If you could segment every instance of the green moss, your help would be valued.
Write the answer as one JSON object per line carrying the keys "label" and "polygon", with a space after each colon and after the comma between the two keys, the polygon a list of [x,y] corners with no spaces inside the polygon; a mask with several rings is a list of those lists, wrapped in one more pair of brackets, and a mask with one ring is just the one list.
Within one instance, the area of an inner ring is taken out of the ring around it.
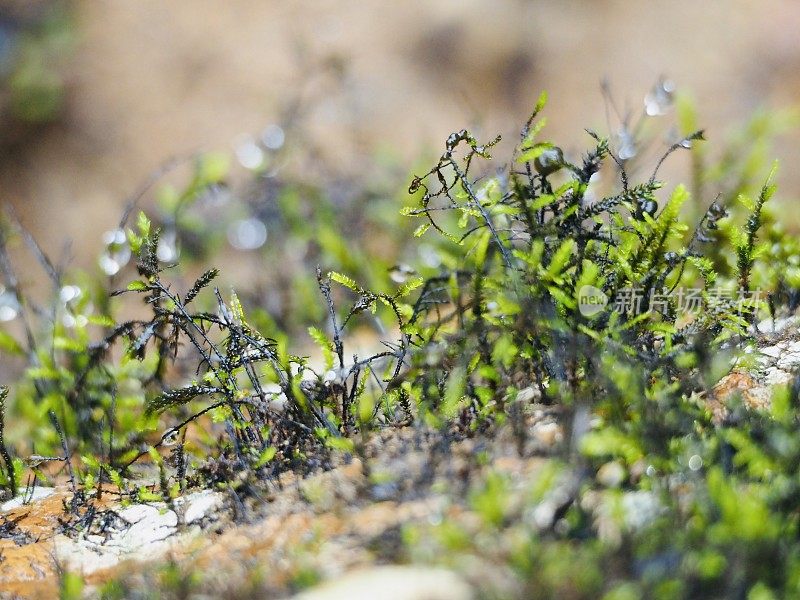
{"label": "green moss", "polygon": [[[41,461],[67,461],[77,452],[84,463],[73,484],[85,500],[104,481],[116,482],[125,498],[170,499],[190,485],[224,488],[236,497],[251,495],[283,470],[307,472],[332,466],[338,457],[361,452],[372,431],[415,424],[435,430],[442,448],[450,441],[513,431],[516,448],[523,457],[539,451],[551,461],[524,489],[491,468],[459,501],[478,516],[482,528],[474,538],[446,519],[429,537],[422,526],[403,529],[408,554],[454,565],[497,544],[491,559],[510,566],[529,597],[763,597],[798,595],[797,505],[800,456],[797,385],[779,391],[769,411],[737,410],[727,421],[715,422],[701,398],[756,336],[753,323],[797,308],[800,252],[770,211],[774,172],[762,173],[756,154],[741,160],[729,151],[714,165],[697,149],[703,133],[686,131],[639,182],[612,142],[590,132],[586,154],[571,158],[543,136],[542,97],[505,166],[487,167],[501,140],[482,143],[467,130],[451,134],[435,166],[410,181],[411,205],[377,204],[358,218],[303,181],[281,181],[273,205],[281,243],[262,250],[268,264],[292,263],[288,308],[259,305],[256,295],[224,292],[213,286],[223,274],[204,263],[221,242],[194,210],[226,184],[226,160],[213,156],[199,158],[186,189],[164,191],[155,220],[143,214],[110,251],[133,253],[137,272],[129,282],[75,275],[81,289],[64,301],[63,275],[42,255],[60,301],[49,318],[37,319],[20,289],[8,285],[26,318],[25,337],[2,333],[0,347],[28,366],[15,384],[14,420]],[[534,402],[552,409],[566,435],[548,449],[531,450],[528,420]],[[667,185],[656,178],[662,163],[679,150],[695,155],[691,186]],[[385,345],[378,353],[353,356],[351,331],[383,328]],[[131,466],[149,460],[156,467],[160,494],[128,481]],[[185,272],[163,258],[164,239],[185,248],[184,267],[201,275],[183,284]],[[367,251],[369,226],[387,239],[385,256],[375,258]],[[163,572],[165,586],[188,591],[195,583],[174,569]],[[318,572],[298,567],[293,586],[302,588],[316,581]],[[690,192],[719,187],[719,201],[705,205]],[[4,458],[6,487],[20,482],[15,461]],[[326,505],[327,490],[304,488],[307,501]],[[314,341],[322,361],[292,352]],[[475,466],[491,462],[491,454],[479,449],[471,459]],[[597,474],[611,465],[619,472],[612,483]],[[748,129],[761,146],[766,124]],[[390,481],[393,474],[371,473],[372,481]],[[118,316],[136,304],[135,320]],[[682,119],[693,120],[685,104]]]}

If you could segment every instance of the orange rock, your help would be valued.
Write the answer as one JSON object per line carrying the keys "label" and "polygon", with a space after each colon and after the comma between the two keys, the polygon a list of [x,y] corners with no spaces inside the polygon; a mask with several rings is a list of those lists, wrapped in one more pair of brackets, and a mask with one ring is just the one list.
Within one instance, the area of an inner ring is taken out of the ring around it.
{"label": "orange rock", "polygon": [[748,408],[758,410],[768,408],[771,396],[771,390],[754,379],[749,373],[741,371],[734,371],[724,377],[714,386],[708,399],[707,404],[712,412],[713,419],[717,423],[722,422],[729,413],[729,406],[731,399],[738,395]]}

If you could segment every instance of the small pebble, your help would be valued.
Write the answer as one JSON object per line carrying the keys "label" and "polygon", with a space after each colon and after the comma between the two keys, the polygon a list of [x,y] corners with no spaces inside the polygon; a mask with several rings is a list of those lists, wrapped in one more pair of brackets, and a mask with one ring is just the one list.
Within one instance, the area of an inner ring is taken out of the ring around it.
{"label": "small pebble", "polygon": [[602,485],[609,488],[614,488],[618,487],[624,482],[626,475],[625,469],[618,461],[611,461],[601,466],[597,473],[597,481]]}

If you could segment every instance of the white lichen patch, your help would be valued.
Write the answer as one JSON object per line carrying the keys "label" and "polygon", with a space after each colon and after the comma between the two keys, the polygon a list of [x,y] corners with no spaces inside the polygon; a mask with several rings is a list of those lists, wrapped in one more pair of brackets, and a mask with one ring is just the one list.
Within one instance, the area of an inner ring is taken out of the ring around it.
{"label": "white lichen patch", "polygon": [[87,534],[72,538],[60,534],[54,538],[56,558],[70,570],[85,574],[111,567],[124,560],[150,561],[163,556],[169,549],[201,531],[197,524],[205,518],[212,518],[222,502],[222,495],[214,491],[206,490],[175,499],[174,504],[178,514],[163,503],[141,504],[132,505],[118,510],[119,519],[101,534]]}
{"label": "white lichen patch", "polygon": [[[759,323],[757,328],[762,337],[758,345],[752,345],[745,349],[745,355],[752,357],[741,361],[735,358],[733,362],[734,370],[714,386],[713,395],[724,404],[733,393],[738,393],[750,408],[768,408],[774,386],[791,383],[800,369],[800,340],[797,333],[798,317],[789,317],[775,320],[766,320]],[[722,415],[724,411],[719,407],[721,411],[718,416]]]}
{"label": "white lichen patch", "polygon": [[758,379],[768,386],[780,385],[790,382],[800,367],[800,340],[789,340],[780,341],[771,345],[759,347],[757,350],[758,366],[753,374]]}
{"label": "white lichen patch", "polygon": [[47,497],[51,495],[55,492],[55,489],[51,487],[36,487],[29,491],[24,491],[16,496],[16,497],[7,501],[0,505],[0,511],[6,512],[11,510]]}
{"label": "white lichen patch", "polygon": [[767,335],[775,335],[780,334],[799,324],[800,319],[796,316],[791,316],[787,317],[779,318],[773,321],[772,319],[765,319],[757,324],[757,329],[759,333]]}

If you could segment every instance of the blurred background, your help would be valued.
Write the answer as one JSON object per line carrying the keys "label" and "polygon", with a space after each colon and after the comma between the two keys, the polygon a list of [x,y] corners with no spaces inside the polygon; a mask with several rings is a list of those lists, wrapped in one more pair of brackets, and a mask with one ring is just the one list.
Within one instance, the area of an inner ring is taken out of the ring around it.
{"label": "blurred background", "polygon": [[[644,97],[661,75],[695,99],[699,121],[713,144],[759,108],[791,108],[800,91],[800,4],[796,0],[631,2],[622,0],[410,0],[392,3],[348,3],[325,0],[282,2],[263,0],[139,0],[132,2],[105,0],[0,0],[0,203],[11,206],[48,252],[59,253],[70,239],[74,265],[95,265],[104,232],[114,229],[128,200],[140,193],[142,207],[151,204],[159,186],[146,183],[181,178],[180,165],[198,152],[219,151],[234,157],[234,171],[266,166],[269,151],[291,146],[275,165],[334,183],[375,176],[384,167],[398,193],[406,188],[409,173],[440,148],[448,133],[466,126],[489,138],[500,132],[512,141],[542,89],[549,91],[547,134],[576,155],[586,144],[585,126],[607,135],[615,133],[625,111],[642,112]],[[794,167],[800,136],[791,130],[779,138],[774,154],[782,160],[781,197],[790,198],[800,192],[800,173]],[[620,116],[610,110],[599,85],[607,79]]]}

